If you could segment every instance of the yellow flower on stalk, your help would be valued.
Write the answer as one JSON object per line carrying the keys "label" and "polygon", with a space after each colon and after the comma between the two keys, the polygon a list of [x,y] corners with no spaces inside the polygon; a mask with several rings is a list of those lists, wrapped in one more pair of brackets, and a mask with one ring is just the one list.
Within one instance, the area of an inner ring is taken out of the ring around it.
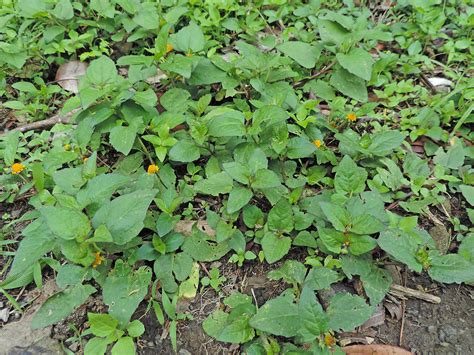
{"label": "yellow flower on stalk", "polygon": [[354,113],[350,113],[346,115],[346,117],[348,120],[353,122],[356,121],[357,117]]}
{"label": "yellow flower on stalk", "polygon": [[313,144],[318,148],[319,148],[323,145],[322,144],[321,140],[317,139],[313,141]]}
{"label": "yellow flower on stalk", "polygon": [[168,43],[166,46],[166,53],[170,53],[169,52],[173,51],[174,48],[173,45]]}
{"label": "yellow flower on stalk", "polygon": [[26,168],[23,164],[19,163],[14,163],[11,168],[13,176],[14,175],[21,173]]}
{"label": "yellow flower on stalk", "polygon": [[150,164],[152,165],[149,165],[147,170],[148,174],[152,175],[153,174],[158,173],[159,169],[160,168],[156,165],[154,164]]}
{"label": "yellow flower on stalk", "polygon": [[92,265],[93,268],[95,268],[100,265],[102,264],[102,263],[105,259],[102,257],[100,252],[96,252],[95,255],[95,259]]}

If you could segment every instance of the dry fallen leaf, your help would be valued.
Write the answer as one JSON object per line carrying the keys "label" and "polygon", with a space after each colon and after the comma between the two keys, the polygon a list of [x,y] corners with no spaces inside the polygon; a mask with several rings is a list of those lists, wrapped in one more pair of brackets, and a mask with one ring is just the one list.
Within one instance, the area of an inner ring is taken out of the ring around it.
{"label": "dry fallen leaf", "polygon": [[192,234],[192,229],[195,223],[197,228],[206,234],[211,237],[215,236],[215,231],[210,227],[206,221],[202,220],[195,221],[191,220],[181,220],[175,225],[174,230],[175,232],[180,233],[186,236],[191,236]]}
{"label": "dry fallen leaf", "polygon": [[55,79],[61,87],[67,91],[72,92],[77,94],[80,91],[78,90],[79,78],[85,74],[88,66],[88,64],[83,62],[77,61],[70,61],[60,66],[56,74]]}
{"label": "dry fallen leaf", "polygon": [[396,346],[376,344],[372,344],[370,345],[353,345],[344,347],[343,350],[346,354],[351,355],[409,355],[413,353],[404,349]]}

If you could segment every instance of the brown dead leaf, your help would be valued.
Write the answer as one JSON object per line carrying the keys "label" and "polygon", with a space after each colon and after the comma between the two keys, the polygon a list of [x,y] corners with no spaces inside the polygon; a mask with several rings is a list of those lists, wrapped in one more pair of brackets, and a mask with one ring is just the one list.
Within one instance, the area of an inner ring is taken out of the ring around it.
{"label": "brown dead leaf", "polygon": [[372,344],[370,345],[353,345],[344,347],[343,350],[346,354],[359,355],[409,355],[413,353],[404,349],[396,346],[376,344]]}
{"label": "brown dead leaf", "polygon": [[182,220],[177,223],[174,228],[174,232],[180,233],[186,236],[190,236],[192,233],[192,229],[195,224],[198,229],[209,236],[213,237],[215,236],[215,232],[209,225],[206,221],[202,220],[195,221],[191,220]]}
{"label": "brown dead leaf", "polygon": [[79,82],[79,78],[85,75],[88,65],[88,64],[83,62],[77,61],[70,61],[60,66],[56,74],[55,79],[61,87],[67,91],[72,92],[77,94],[79,92],[78,87]]}

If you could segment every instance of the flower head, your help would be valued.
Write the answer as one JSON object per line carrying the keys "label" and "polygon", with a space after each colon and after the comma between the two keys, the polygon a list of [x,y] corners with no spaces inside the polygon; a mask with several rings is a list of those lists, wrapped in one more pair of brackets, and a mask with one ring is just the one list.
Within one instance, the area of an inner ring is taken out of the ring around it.
{"label": "flower head", "polygon": [[330,333],[326,333],[324,339],[324,344],[325,342],[326,346],[331,347],[335,345],[336,341],[336,339]]}
{"label": "flower head", "polygon": [[317,139],[313,141],[313,144],[318,148],[320,148],[322,144],[321,140]]}
{"label": "flower head", "polygon": [[149,165],[147,170],[148,174],[152,175],[153,174],[157,173],[159,171],[159,167],[157,165],[153,164],[152,164],[150,165]]}
{"label": "flower head", "polygon": [[194,55],[190,52],[189,52],[185,54],[187,58],[188,57],[192,57]]}
{"label": "flower head", "polygon": [[102,257],[100,252],[96,252],[95,255],[95,259],[92,265],[93,268],[95,268],[100,265],[102,264],[102,263],[105,259]]}
{"label": "flower head", "polygon": [[166,53],[170,53],[169,52],[173,51],[174,48],[173,45],[168,43],[166,46]]}
{"label": "flower head", "polygon": [[346,118],[350,121],[356,121],[357,117],[354,113],[350,113],[346,115]]}
{"label": "flower head", "polygon": [[25,170],[25,166],[23,164],[19,163],[14,163],[11,168],[12,172],[13,175],[18,174]]}

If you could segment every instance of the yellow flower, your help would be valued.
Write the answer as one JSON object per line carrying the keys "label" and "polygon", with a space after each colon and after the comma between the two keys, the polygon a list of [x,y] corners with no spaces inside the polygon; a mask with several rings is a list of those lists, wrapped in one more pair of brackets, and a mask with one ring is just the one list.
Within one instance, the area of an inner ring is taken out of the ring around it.
{"label": "yellow flower", "polygon": [[71,145],[70,144],[66,144],[65,143],[64,148],[66,151],[70,151],[71,149]]}
{"label": "yellow flower", "polygon": [[102,264],[102,263],[105,259],[102,257],[100,252],[96,252],[95,255],[95,259],[92,265],[93,268],[95,268],[100,265]]}
{"label": "yellow flower", "polygon": [[173,49],[173,45],[168,43],[166,46],[166,53],[168,53],[172,51],[173,51],[174,47]]}
{"label": "yellow flower", "polygon": [[331,347],[335,345],[336,341],[336,340],[330,333],[326,333],[324,339],[324,343],[325,341],[326,346]]}
{"label": "yellow flower", "polygon": [[87,162],[89,158],[87,157],[83,157],[83,162],[86,163]]}
{"label": "yellow flower", "polygon": [[318,148],[320,148],[322,144],[321,140],[317,139],[313,141],[313,144]]}
{"label": "yellow flower", "polygon": [[150,166],[149,164],[147,171],[149,175],[154,174],[158,172],[159,171],[159,167],[157,165],[153,164],[151,164]]}
{"label": "yellow flower", "polygon": [[193,54],[189,52],[190,53],[186,53],[186,57],[192,57],[193,55]]}
{"label": "yellow flower", "polygon": [[350,121],[356,121],[357,117],[354,113],[350,113],[346,115],[346,118]]}
{"label": "yellow flower", "polygon": [[25,170],[25,166],[23,164],[19,163],[14,163],[11,168],[12,170],[12,174],[18,174]]}

